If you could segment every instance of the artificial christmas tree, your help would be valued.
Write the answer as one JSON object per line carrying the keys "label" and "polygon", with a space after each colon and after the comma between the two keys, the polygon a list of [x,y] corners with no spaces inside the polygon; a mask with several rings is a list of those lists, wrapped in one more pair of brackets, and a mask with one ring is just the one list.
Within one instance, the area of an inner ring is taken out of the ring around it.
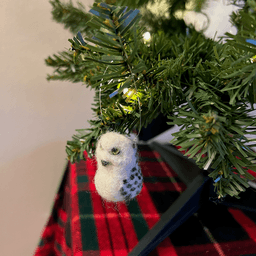
{"label": "artificial christmas tree", "polygon": [[[256,15],[253,8],[254,1],[246,2],[243,9],[230,17],[238,29],[237,35],[226,33],[226,42],[216,41],[205,37],[201,31],[197,32],[191,25],[187,34],[184,21],[175,18],[174,11],[185,9],[185,1],[171,1],[169,22],[178,22],[177,31],[171,29],[166,33],[166,22],[160,21],[157,29],[153,21],[150,29],[143,27],[140,21],[141,15],[139,10],[124,6],[120,6],[121,2],[95,3],[88,14],[84,13],[83,8],[77,9],[71,4],[65,5],[56,0],[51,2],[55,19],[77,34],[70,40],[71,46],[69,51],[62,52],[46,59],[46,64],[55,68],[54,74],[48,76],[48,80],[68,80],[74,82],[83,82],[95,90],[95,119],[89,121],[91,128],[77,130],[79,134],[73,135],[73,141],[68,141],[66,150],[71,163],[84,159],[83,153],[86,149],[90,157],[94,154],[96,142],[99,136],[109,130],[113,130],[122,134],[131,133],[134,128],[139,132],[161,113],[165,116],[169,116],[172,121],[166,123],[182,125],[181,131],[174,134],[175,138],[171,143],[181,146],[181,150],[187,150],[185,155],[193,158],[201,169],[211,170],[209,176],[215,180],[216,190],[219,197],[229,195],[239,198],[238,194],[250,185],[246,182],[255,178],[246,171],[250,169],[256,171],[255,161],[256,153],[246,143],[256,140],[245,136],[256,134],[256,118],[249,115],[256,100],[256,87],[255,76],[256,68],[253,57],[256,53],[256,47],[248,39],[255,38]],[[145,40],[143,35],[148,29],[151,33],[151,40]],[[135,4],[141,7],[149,2],[142,1]],[[204,1],[196,1],[196,8],[199,8]],[[125,1],[126,5],[133,5],[134,1]],[[144,25],[149,16],[145,15]],[[250,102],[250,109],[245,109]],[[204,153],[207,158],[201,158]]]}

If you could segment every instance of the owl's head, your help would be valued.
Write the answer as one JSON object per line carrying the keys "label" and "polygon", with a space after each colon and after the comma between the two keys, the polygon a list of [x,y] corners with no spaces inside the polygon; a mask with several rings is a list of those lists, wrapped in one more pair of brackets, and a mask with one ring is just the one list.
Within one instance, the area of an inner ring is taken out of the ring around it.
{"label": "owl's head", "polygon": [[131,161],[131,159],[134,159],[137,151],[137,146],[134,140],[133,140],[127,136],[120,134],[116,132],[107,132],[101,136],[97,143],[96,150],[96,156],[98,164],[102,165],[102,167],[110,168],[115,166],[116,167],[120,167],[128,165]]}

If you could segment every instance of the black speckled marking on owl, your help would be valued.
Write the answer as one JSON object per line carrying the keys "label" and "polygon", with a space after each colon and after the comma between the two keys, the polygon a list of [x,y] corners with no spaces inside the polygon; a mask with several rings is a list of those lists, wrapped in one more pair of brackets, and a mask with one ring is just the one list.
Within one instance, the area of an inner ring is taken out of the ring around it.
{"label": "black speckled marking on owl", "polygon": [[128,203],[136,196],[141,192],[142,186],[142,176],[141,169],[139,165],[137,165],[133,167],[130,172],[131,176],[126,179],[122,180],[123,184],[123,186],[120,190],[120,193],[123,197],[126,203]]}
{"label": "black speckled marking on owl", "polygon": [[123,187],[120,192],[122,196],[128,195],[126,194],[128,193],[123,190]]}
{"label": "black speckled marking on owl", "polygon": [[132,186],[133,185],[129,184],[128,183],[127,188],[131,188]]}
{"label": "black speckled marking on owl", "polygon": [[137,171],[136,167],[132,168],[131,172],[133,172]]}
{"label": "black speckled marking on owl", "polygon": [[130,178],[132,181],[134,179],[134,175],[131,175]]}
{"label": "black speckled marking on owl", "polygon": [[130,200],[131,198],[131,194],[130,194],[126,196],[125,195],[125,200]]}

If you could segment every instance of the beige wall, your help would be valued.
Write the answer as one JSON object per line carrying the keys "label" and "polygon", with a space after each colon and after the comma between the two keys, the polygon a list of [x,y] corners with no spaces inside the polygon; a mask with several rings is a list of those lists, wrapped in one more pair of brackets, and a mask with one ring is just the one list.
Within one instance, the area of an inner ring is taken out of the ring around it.
{"label": "beige wall", "polygon": [[[1,33],[0,54],[1,59],[0,66],[0,79],[1,83],[0,96],[0,205],[0,256],[27,256],[32,255],[39,240],[40,233],[49,216],[52,204],[61,179],[66,161],[65,144],[75,132],[75,129],[88,127],[87,120],[92,118],[91,104],[93,100],[94,92],[79,84],[73,84],[69,82],[47,82],[45,75],[53,70],[44,64],[44,59],[53,54],[69,48],[70,44],[68,39],[73,37],[68,31],[64,30],[63,26],[52,21],[51,12],[51,4],[47,1],[36,1],[32,0],[14,1],[0,0],[0,29]],[[86,6],[94,1],[83,0]]]}

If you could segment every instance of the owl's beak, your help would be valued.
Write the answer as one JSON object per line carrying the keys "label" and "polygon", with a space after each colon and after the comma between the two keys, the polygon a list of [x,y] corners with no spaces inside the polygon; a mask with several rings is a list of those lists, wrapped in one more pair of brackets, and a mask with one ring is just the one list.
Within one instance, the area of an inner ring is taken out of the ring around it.
{"label": "owl's beak", "polygon": [[101,161],[101,162],[103,166],[107,166],[110,162],[109,162],[102,160]]}

